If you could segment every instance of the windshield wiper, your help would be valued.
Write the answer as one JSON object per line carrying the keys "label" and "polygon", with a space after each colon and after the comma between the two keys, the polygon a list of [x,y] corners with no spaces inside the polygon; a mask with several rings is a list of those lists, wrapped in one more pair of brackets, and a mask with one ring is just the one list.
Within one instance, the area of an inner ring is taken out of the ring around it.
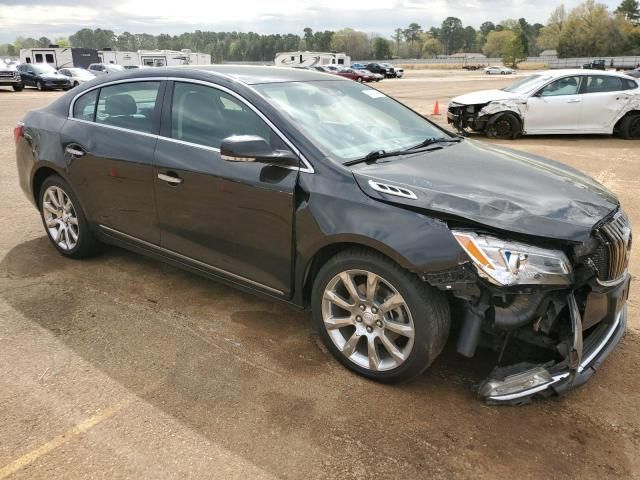
{"label": "windshield wiper", "polygon": [[433,144],[444,143],[459,143],[464,139],[460,137],[445,138],[447,137],[430,137],[418,144],[403,150],[394,150],[388,152],[384,150],[375,150],[369,153],[365,156],[361,158],[345,162],[344,165],[348,166],[360,163],[374,162],[375,161],[382,158],[386,158],[395,156],[399,156],[410,153],[420,148],[426,147]]}
{"label": "windshield wiper", "polygon": [[403,152],[409,152],[421,148],[426,147],[430,145],[444,143],[459,143],[464,139],[460,137],[453,137],[449,138],[443,137],[431,137],[426,139],[422,142],[418,144],[403,150]]}
{"label": "windshield wiper", "polygon": [[402,150],[397,150],[388,152],[384,150],[374,150],[365,156],[361,158],[350,161],[343,163],[347,166],[353,165],[359,163],[368,162],[372,162],[382,158],[384,158],[402,155],[405,152]]}

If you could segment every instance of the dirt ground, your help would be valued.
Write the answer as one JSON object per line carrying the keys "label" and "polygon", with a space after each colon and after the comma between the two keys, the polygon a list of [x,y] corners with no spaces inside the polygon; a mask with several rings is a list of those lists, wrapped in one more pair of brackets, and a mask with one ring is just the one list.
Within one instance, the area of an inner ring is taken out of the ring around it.
{"label": "dirt ground", "polygon": [[[38,214],[19,190],[11,130],[25,111],[45,105],[61,93],[0,89],[0,392],[0,479],[153,478],[343,478],[640,478],[640,376],[640,288],[631,288],[629,332],[595,377],[582,388],[562,398],[536,402],[524,407],[488,407],[475,398],[472,388],[489,371],[495,358],[487,352],[472,360],[462,359],[449,348],[423,377],[402,386],[384,386],[361,379],[338,365],[320,346],[309,316],[113,247],[87,262],[65,260],[48,244]],[[640,143],[605,137],[532,137],[503,143],[514,148],[546,155],[593,175],[619,195],[635,226],[640,226]],[[384,81],[376,86],[428,114],[437,99],[443,114],[450,97],[476,89],[500,87],[514,80],[474,73],[409,71],[404,79]],[[635,277],[640,273],[640,248],[634,247],[631,271]]]}

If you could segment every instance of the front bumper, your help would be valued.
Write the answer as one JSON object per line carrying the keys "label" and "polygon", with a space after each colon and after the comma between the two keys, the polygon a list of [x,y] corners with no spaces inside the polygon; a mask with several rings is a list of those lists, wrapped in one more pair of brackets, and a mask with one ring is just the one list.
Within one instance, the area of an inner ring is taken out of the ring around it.
{"label": "front bumper", "polygon": [[[627,308],[626,303],[615,317],[611,323],[601,322],[584,341],[584,349],[582,353],[582,359],[576,369],[571,369],[567,361],[551,366],[538,366],[507,376],[502,380],[487,380],[480,386],[479,393],[489,404],[512,404],[516,405],[526,403],[533,397],[538,396],[546,397],[555,394],[560,395],[583,384],[592,377],[600,365],[619,343],[623,336],[627,322]],[[513,385],[519,385],[523,388],[514,391]],[[508,389],[509,393],[500,393],[501,388]]]}

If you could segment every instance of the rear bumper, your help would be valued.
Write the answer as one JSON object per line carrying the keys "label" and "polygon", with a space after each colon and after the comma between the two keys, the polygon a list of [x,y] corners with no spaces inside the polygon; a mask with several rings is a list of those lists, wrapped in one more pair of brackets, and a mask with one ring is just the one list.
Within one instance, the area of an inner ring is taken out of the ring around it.
{"label": "rear bumper", "polygon": [[[550,367],[542,366],[537,366],[507,377],[502,381],[491,380],[484,383],[480,386],[479,395],[491,404],[520,404],[525,403],[535,396],[549,396],[555,394],[563,394],[587,382],[593,375],[601,364],[619,343],[625,332],[627,320],[627,309],[626,304],[618,313],[611,323],[601,323],[584,341],[584,349],[581,361],[576,370],[571,370],[565,362]],[[508,385],[511,381],[523,386],[520,390],[514,391],[512,387],[508,393],[502,394],[498,393],[502,385]]]}

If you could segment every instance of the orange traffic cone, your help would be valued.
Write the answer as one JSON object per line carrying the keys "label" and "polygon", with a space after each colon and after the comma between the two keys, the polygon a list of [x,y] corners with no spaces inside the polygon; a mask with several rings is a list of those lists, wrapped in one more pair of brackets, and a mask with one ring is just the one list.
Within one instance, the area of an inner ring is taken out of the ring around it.
{"label": "orange traffic cone", "polygon": [[432,116],[435,116],[440,115],[439,104],[438,100],[436,100],[433,111]]}

